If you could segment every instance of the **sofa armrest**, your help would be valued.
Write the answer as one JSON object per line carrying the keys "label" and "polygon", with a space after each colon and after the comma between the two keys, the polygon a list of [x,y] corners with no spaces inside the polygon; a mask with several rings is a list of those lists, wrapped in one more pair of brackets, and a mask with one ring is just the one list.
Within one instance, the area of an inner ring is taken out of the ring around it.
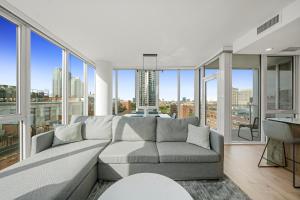
{"label": "sofa armrest", "polygon": [[37,154],[38,153],[51,147],[53,142],[54,132],[55,131],[51,131],[43,133],[34,136],[32,137],[31,150],[31,155]]}
{"label": "sofa armrest", "polygon": [[216,132],[211,130],[210,135],[210,139],[211,149],[220,154],[221,158],[222,163],[223,162],[224,156],[224,136]]}

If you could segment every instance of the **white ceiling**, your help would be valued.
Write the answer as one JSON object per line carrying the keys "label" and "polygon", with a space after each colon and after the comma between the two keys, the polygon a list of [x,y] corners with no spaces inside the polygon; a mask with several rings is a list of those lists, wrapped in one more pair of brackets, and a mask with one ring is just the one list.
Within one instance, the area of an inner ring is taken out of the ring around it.
{"label": "white ceiling", "polygon": [[259,25],[279,11],[294,0],[169,0],[8,0],[11,4],[39,23],[55,35],[66,42],[92,60],[104,60],[112,62],[114,66],[133,66],[142,65],[142,53],[158,53],[159,65],[168,66],[194,66],[203,62],[215,54],[224,46],[230,45],[250,29]]}
{"label": "white ceiling", "polygon": [[[240,53],[253,54],[269,54],[290,55],[300,55],[300,50],[296,51],[288,52],[283,52],[281,51],[289,47],[300,47],[300,18],[288,24],[277,30],[272,32],[265,37],[260,38],[262,39],[257,40],[245,48],[240,51],[238,52]],[[267,52],[265,50],[269,48],[273,49],[272,50]]]}

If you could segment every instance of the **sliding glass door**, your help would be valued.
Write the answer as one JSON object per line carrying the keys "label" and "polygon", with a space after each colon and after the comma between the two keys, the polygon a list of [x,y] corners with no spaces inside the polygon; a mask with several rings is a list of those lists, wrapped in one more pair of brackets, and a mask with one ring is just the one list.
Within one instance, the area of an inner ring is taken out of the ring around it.
{"label": "sliding glass door", "polygon": [[260,84],[260,55],[233,55],[232,63],[232,121],[231,142],[246,142],[253,141],[257,142],[261,141],[260,130],[260,92],[259,88]]}

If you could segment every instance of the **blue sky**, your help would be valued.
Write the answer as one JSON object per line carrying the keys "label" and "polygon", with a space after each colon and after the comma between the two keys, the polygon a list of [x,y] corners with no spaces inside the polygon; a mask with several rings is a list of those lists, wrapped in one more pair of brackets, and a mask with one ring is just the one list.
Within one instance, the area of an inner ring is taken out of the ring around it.
{"label": "blue sky", "polygon": [[[53,70],[56,68],[61,68],[62,64],[62,49],[34,32],[31,32],[31,88],[38,90],[48,90],[52,93],[52,86]],[[6,72],[0,74],[0,84],[12,85],[16,85],[16,68],[17,64],[16,59],[16,25],[12,23],[1,17],[0,18],[0,68],[1,72]],[[83,80],[83,61],[71,54],[70,59],[70,70],[73,76],[80,77],[81,80]],[[95,83],[94,85],[95,78],[95,74],[90,66],[88,69],[88,74],[89,92],[94,93]]]}
{"label": "blue sky", "polygon": [[0,16],[0,72],[1,70],[0,77],[0,84],[3,85],[16,85],[16,69],[17,65],[16,54],[16,26],[13,24],[9,22]]}

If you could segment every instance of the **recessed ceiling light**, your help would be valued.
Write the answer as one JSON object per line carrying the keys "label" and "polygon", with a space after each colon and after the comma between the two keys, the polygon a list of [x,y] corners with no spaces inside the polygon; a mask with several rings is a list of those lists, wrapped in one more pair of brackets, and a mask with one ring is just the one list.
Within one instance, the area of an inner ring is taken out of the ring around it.
{"label": "recessed ceiling light", "polygon": [[273,50],[273,48],[268,48],[264,50],[267,52]]}

